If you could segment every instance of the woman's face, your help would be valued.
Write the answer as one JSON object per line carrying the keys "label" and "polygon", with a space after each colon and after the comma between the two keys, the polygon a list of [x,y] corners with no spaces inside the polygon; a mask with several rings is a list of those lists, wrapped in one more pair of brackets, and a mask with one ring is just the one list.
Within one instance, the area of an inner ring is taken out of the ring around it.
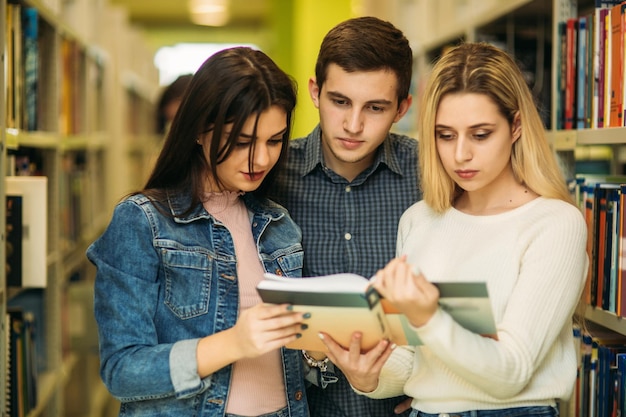
{"label": "woman's face", "polygon": [[488,192],[515,179],[510,165],[512,146],[519,136],[519,131],[512,128],[507,120],[499,111],[495,103],[487,95],[470,93],[457,93],[444,96],[440,102],[437,112],[435,127],[435,136],[437,151],[446,172],[461,188],[469,192]]}
{"label": "woman's face", "polygon": [[[283,138],[287,129],[287,114],[281,107],[273,106],[259,115],[256,133],[257,137],[252,160],[252,171],[249,163],[255,120],[255,116],[251,116],[244,125],[236,145],[228,158],[217,166],[217,174],[225,191],[239,191],[248,192],[256,190],[261,184],[263,180],[279,160],[283,143]],[[203,147],[206,158],[209,162],[209,145],[212,138],[212,131],[200,138],[200,143]],[[220,191],[212,180],[205,186],[205,191],[210,192]],[[225,143],[233,124],[226,124],[224,128],[222,142]]]}

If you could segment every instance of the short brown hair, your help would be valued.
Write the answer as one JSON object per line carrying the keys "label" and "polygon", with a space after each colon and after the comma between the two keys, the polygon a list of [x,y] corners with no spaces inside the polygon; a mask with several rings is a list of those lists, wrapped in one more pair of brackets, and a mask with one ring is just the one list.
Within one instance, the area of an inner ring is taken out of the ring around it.
{"label": "short brown hair", "polygon": [[322,41],[317,59],[315,71],[317,86],[321,89],[325,81],[329,64],[336,64],[346,72],[367,71],[374,71],[382,69],[389,69],[396,75],[398,83],[397,88],[398,104],[408,97],[412,75],[413,55],[409,42],[402,32],[389,22],[370,16],[348,19],[339,24],[329,31]]}

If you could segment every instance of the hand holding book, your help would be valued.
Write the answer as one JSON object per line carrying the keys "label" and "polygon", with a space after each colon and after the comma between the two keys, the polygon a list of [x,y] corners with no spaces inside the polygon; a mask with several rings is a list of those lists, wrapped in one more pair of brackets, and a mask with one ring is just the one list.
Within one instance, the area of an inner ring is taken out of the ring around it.
{"label": "hand holding book", "polygon": [[[368,351],[378,344],[381,340],[386,339],[398,345],[420,345],[421,341],[409,322],[409,319],[386,299],[382,299],[376,287],[379,283],[372,284],[367,278],[353,274],[337,274],[319,277],[301,278],[289,278],[265,273],[265,279],[256,288],[264,302],[274,304],[288,303],[293,305],[294,311],[310,312],[311,316],[307,323],[309,329],[302,331],[302,337],[287,345],[287,348],[326,352],[329,350],[319,337],[320,332],[328,334],[340,345],[346,347],[350,345],[353,332],[358,331],[361,335],[361,350]],[[442,308],[464,327],[480,335],[495,335],[496,329],[485,282],[441,282],[430,284],[436,287],[439,294],[438,308]]]}
{"label": "hand holding book", "polygon": [[427,281],[423,274],[415,272],[415,268],[406,262],[405,256],[391,260],[383,269],[378,271],[373,282],[373,286],[384,299],[397,309],[395,312],[404,314],[413,327],[419,327],[427,323],[438,309],[440,295],[437,286]]}

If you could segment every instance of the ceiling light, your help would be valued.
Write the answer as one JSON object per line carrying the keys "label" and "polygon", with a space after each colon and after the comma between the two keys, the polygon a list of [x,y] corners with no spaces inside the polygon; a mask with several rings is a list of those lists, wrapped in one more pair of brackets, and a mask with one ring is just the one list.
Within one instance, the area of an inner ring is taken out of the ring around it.
{"label": "ceiling light", "polygon": [[216,26],[223,26],[228,22],[230,17],[228,4],[228,0],[189,0],[189,9],[192,22],[199,25]]}

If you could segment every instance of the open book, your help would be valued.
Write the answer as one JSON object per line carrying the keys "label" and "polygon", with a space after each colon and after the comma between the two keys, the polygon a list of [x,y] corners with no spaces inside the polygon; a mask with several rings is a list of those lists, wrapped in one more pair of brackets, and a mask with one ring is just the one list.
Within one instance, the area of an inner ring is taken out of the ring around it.
{"label": "open book", "polygon": [[[366,351],[375,346],[381,339],[386,338],[399,345],[418,345],[422,343],[404,315],[400,313],[373,288],[367,278],[355,274],[345,273],[306,278],[291,278],[265,273],[265,279],[258,284],[257,290],[264,302],[274,304],[288,303],[293,305],[295,311],[310,312],[312,317],[306,321],[308,328],[302,332],[302,337],[286,346],[289,348],[316,351],[328,351],[318,335],[319,332],[327,333],[340,344],[347,347],[353,332],[358,331],[362,332],[362,349]],[[443,282],[434,284],[438,287],[440,294],[439,305],[461,325],[472,332],[486,336],[495,337],[496,327],[485,282]]]}

